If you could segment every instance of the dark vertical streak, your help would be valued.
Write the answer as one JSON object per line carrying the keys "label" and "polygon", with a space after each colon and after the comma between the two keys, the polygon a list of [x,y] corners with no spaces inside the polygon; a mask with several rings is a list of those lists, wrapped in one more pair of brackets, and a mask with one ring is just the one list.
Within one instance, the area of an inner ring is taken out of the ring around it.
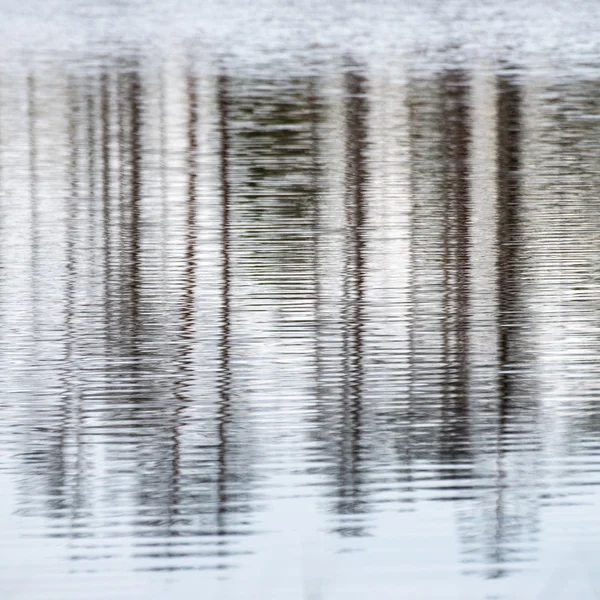
{"label": "dark vertical streak", "polygon": [[[497,80],[498,93],[497,100],[497,138],[498,192],[499,216],[498,229],[499,247],[498,256],[499,332],[499,359],[500,363],[498,419],[496,504],[495,515],[495,546],[492,562],[499,565],[507,561],[505,554],[506,523],[504,513],[504,490],[506,486],[505,451],[505,440],[514,409],[513,403],[512,376],[509,372],[513,355],[513,339],[515,333],[512,329],[515,310],[515,270],[517,262],[517,251],[516,240],[519,216],[519,191],[520,147],[521,143],[520,124],[521,100],[519,87],[515,79],[509,74],[501,74]],[[504,575],[501,566],[492,576],[497,577]]]}
{"label": "dark vertical streak", "polygon": [[308,81],[308,100],[310,113],[311,155],[312,199],[313,203],[312,210],[313,260],[312,266],[314,281],[314,304],[313,308],[314,320],[315,350],[315,363],[316,367],[315,384],[316,404],[322,412],[323,400],[322,396],[325,392],[323,388],[322,381],[324,373],[322,341],[324,336],[321,307],[323,294],[321,282],[321,274],[319,253],[321,248],[321,231],[320,220],[321,214],[320,199],[318,195],[319,176],[320,172],[319,155],[319,144],[318,121],[319,111],[317,93],[317,81],[315,76]]}
{"label": "dark vertical streak", "polygon": [[159,166],[160,170],[160,191],[161,207],[162,257],[163,277],[166,271],[167,241],[167,160],[166,110],[166,106],[164,68],[160,72],[159,92],[160,114],[159,120],[160,140],[160,162]]}
{"label": "dark vertical streak", "polygon": [[[3,112],[4,114],[2,97],[0,94],[0,235],[2,235],[4,227],[4,221],[5,217],[3,203],[4,205],[4,192],[3,188],[4,176],[4,156]],[[5,264],[6,258],[1,251],[2,249],[0,245],[0,325],[4,320],[2,307],[3,303],[3,286],[4,282],[1,274]]]}
{"label": "dark vertical streak", "polygon": [[[363,365],[363,299],[365,262],[364,257],[364,241],[365,207],[364,203],[366,124],[367,105],[365,97],[365,82],[363,76],[351,71],[345,74],[346,106],[346,186],[347,250],[344,280],[345,315],[344,324],[344,361],[343,420],[341,468],[340,512],[354,514],[360,511],[362,500],[362,429],[363,409],[362,405]],[[348,533],[359,534],[359,528]]]}
{"label": "dark vertical streak", "polygon": [[[520,133],[520,91],[516,81],[509,75],[500,75],[497,80],[498,92],[497,116],[498,122],[498,184],[499,218],[498,230],[499,242],[498,267],[498,287],[501,325],[500,336],[500,361],[503,366],[509,365],[510,360],[511,324],[511,314],[514,310],[514,271],[517,258],[515,238],[518,226],[519,204]],[[502,414],[507,410],[509,378],[503,376],[502,381]]]}
{"label": "dark vertical streak", "polygon": [[129,157],[128,147],[129,131],[129,125],[127,117],[127,75],[120,72],[117,77],[116,92],[118,139],[118,210],[115,246],[115,305],[113,311],[115,315],[112,320],[117,321],[114,333],[115,345],[124,343],[125,339],[124,332],[128,326],[127,314],[124,309],[122,299],[130,294],[130,289],[125,289],[127,277],[126,271],[127,267],[127,252],[131,243],[126,233],[126,224],[129,218],[128,211],[128,196],[127,191],[129,175],[128,169]]}
{"label": "dark vertical streak", "polygon": [[[76,385],[77,377],[77,367],[76,348],[77,332],[73,322],[76,313],[75,296],[77,277],[77,269],[75,252],[77,235],[78,189],[78,159],[79,147],[77,137],[77,122],[80,117],[79,107],[75,95],[76,90],[70,84],[69,89],[69,125],[68,132],[70,151],[69,171],[70,191],[67,207],[67,243],[66,322],[67,350],[65,392],[65,404],[62,431],[67,433],[73,429],[76,461],[74,467],[74,478],[75,488],[71,509],[71,520],[72,528],[76,523],[77,512],[83,502],[82,491],[83,464],[81,430],[82,423],[81,406],[81,398]],[[68,422],[68,413],[72,412],[72,423]],[[91,120],[91,114],[86,114],[87,118]]]}
{"label": "dark vertical streak", "polygon": [[415,426],[418,421],[418,412],[416,386],[418,379],[417,351],[419,346],[417,335],[417,331],[421,324],[417,322],[418,316],[418,286],[419,262],[420,254],[417,224],[420,217],[419,212],[420,192],[419,188],[420,178],[417,167],[420,161],[420,141],[421,135],[419,127],[421,117],[420,96],[416,79],[410,78],[408,85],[408,96],[407,100],[410,155],[410,170],[409,181],[411,200],[409,258],[410,264],[409,311],[408,344],[410,377],[408,403],[405,414],[402,414],[402,420],[406,421],[407,432],[401,449],[407,469],[407,473],[405,485],[407,491],[412,489],[413,476],[412,471],[413,455],[417,447],[417,443],[415,439]]}
{"label": "dark vertical streak", "polygon": [[[96,102],[97,90],[90,90],[86,95],[86,107],[87,132],[88,186],[88,204],[87,208],[89,217],[88,222],[88,248],[96,248],[95,238],[97,230],[95,218],[97,209],[96,202],[96,173],[97,169],[96,162],[96,125],[94,117]],[[94,84],[93,80],[89,80],[86,85],[91,88]]]}
{"label": "dark vertical streak", "polygon": [[133,69],[119,75],[118,88],[119,170],[119,210],[120,216],[118,257],[119,265],[118,289],[120,326],[118,333],[127,345],[131,356],[138,355],[140,291],[140,223],[141,181],[141,86],[138,73]]}
{"label": "dark vertical streak", "polygon": [[197,200],[196,185],[198,165],[197,160],[198,145],[197,134],[198,109],[197,82],[194,76],[188,74],[187,81],[188,109],[188,177],[186,233],[185,268],[185,289],[182,304],[182,318],[184,325],[184,336],[189,342],[194,326],[194,296],[196,276],[195,270],[196,260],[195,256],[197,236]]}
{"label": "dark vertical streak", "polygon": [[218,425],[218,449],[217,468],[218,472],[217,491],[217,534],[224,537],[227,533],[225,520],[228,500],[227,486],[229,465],[228,460],[228,427],[231,417],[230,321],[231,308],[230,301],[230,219],[229,156],[228,77],[222,75],[217,78],[217,104],[219,119],[218,123],[220,140],[219,159],[221,194],[221,260],[222,266],[221,295],[221,326],[219,362],[220,366]]}
{"label": "dark vertical streak", "polygon": [[[76,111],[72,96],[72,89],[69,85],[70,114],[68,135],[71,148],[70,158],[71,192],[67,205],[67,241],[66,258],[67,262],[66,303],[66,331],[65,356],[60,375],[61,383],[60,398],[56,413],[52,415],[52,434],[48,438],[48,459],[49,505],[50,511],[60,518],[72,516],[66,514],[69,504],[69,471],[66,457],[68,448],[70,427],[69,418],[73,394],[73,333],[72,326],[73,312],[74,258],[75,219],[73,213],[75,208],[74,199],[77,192],[73,185],[76,161],[75,127]],[[32,119],[36,109],[30,104],[30,114]]]}
{"label": "dark vertical streak", "polygon": [[[108,323],[111,312],[112,259],[111,238],[112,225],[111,220],[111,154],[110,126],[111,122],[110,113],[110,93],[109,89],[110,81],[107,73],[102,73],[100,83],[100,91],[101,147],[102,175],[102,228],[104,259],[104,315],[105,323]],[[105,334],[110,335],[110,331],[107,326]]]}
{"label": "dark vertical streak", "polygon": [[[444,226],[444,343],[445,377],[444,403],[442,409],[443,432],[440,450],[444,462],[456,463],[468,456],[468,317],[469,295],[469,232],[470,214],[468,176],[470,129],[468,99],[468,80],[465,72],[458,70],[444,72],[441,89],[443,102],[442,119],[444,166],[443,174]],[[447,475],[453,477],[458,474],[454,471],[447,471]]]}
{"label": "dark vertical streak", "polygon": [[140,213],[141,191],[141,163],[142,159],[141,136],[141,84],[139,74],[133,70],[130,76],[130,82],[128,98],[131,119],[130,123],[131,181],[130,195],[131,201],[130,239],[131,243],[131,257],[130,267],[131,271],[132,317],[132,324],[137,335],[139,328],[140,280]]}
{"label": "dark vertical streak", "polygon": [[29,168],[29,185],[31,225],[30,231],[31,251],[31,284],[33,309],[32,314],[32,322],[34,335],[39,334],[39,314],[38,310],[39,294],[39,220],[38,197],[37,146],[35,123],[37,116],[37,109],[35,99],[35,79],[33,75],[29,75],[27,79],[27,102],[28,124]]}

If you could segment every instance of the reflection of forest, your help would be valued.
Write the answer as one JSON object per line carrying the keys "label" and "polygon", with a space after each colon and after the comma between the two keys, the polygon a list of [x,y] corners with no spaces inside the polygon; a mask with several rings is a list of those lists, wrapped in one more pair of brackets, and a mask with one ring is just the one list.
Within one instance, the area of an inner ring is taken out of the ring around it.
{"label": "reflection of forest", "polygon": [[[273,431],[257,431],[256,413],[277,408],[288,393],[292,407],[309,415],[311,471],[324,479],[336,531],[345,536],[364,536],[381,502],[413,510],[418,500],[455,501],[465,560],[484,567],[493,578],[532,556],[541,508],[573,473],[545,474],[545,458],[584,451],[573,438],[597,434],[598,343],[589,325],[598,317],[596,148],[587,144],[599,122],[583,118],[597,107],[594,84],[532,91],[510,68],[496,74],[453,68],[433,75],[367,76],[360,66],[347,66],[344,75],[254,79],[199,75],[190,64],[151,73],[131,61],[93,76],[13,80],[14,98],[0,113],[2,171],[1,312],[7,393],[18,401],[9,411],[22,478],[21,510],[56,517],[58,536],[92,537],[99,518],[109,535],[119,536],[123,514],[134,530],[136,556],[151,568],[194,564],[198,556],[212,557],[219,567],[230,563],[236,537],[252,532],[260,485],[257,455],[272,452]],[[544,399],[569,396],[580,411],[569,413],[564,430],[546,429],[547,419],[559,417]],[[563,327],[545,323],[564,316]],[[552,162],[530,174],[529,167]]]}

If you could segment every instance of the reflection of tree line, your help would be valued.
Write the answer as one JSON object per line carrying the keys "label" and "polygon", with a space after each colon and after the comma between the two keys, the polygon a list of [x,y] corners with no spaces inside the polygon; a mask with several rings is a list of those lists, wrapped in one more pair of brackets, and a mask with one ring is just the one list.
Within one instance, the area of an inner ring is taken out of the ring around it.
{"label": "reflection of tree line", "polygon": [[[416,491],[419,466],[426,460],[441,467],[431,478],[441,499],[479,497],[470,489],[477,474],[477,458],[472,451],[472,423],[481,417],[472,410],[469,397],[470,241],[470,203],[469,192],[470,102],[468,73],[454,69],[429,80],[411,79],[408,92],[412,191],[411,249],[410,396],[388,426],[388,441],[405,467],[399,471],[401,489]],[[341,316],[342,360],[332,368],[342,368],[337,390],[328,389],[326,402],[321,401],[322,452],[333,454],[324,471],[332,473],[336,509],[343,518],[338,530],[347,535],[359,535],[366,530],[359,516],[376,499],[372,469],[376,469],[381,437],[373,426],[377,403],[363,397],[364,357],[370,351],[363,338],[370,325],[362,313],[365,273],[370,269],[364,245],[368,219],[364,196],[368,187],[366,157],[368,151],[366,86],[359,76],[352,74],[346,78],[346,168],[348,172],[345,209],[347,227]],[[519,399],[520,412],[510,407],[523,392],[505,373],[494,397],[495,414],[484,416],[497,422],[487,450],[496,453],[497,473],[486,485],[495,498],[491,506],[486,496],[481,502],[483,509],[473,526],[485,532],[472,549],[473,535],[465,537],[466,548],[496,567],[496,574],[517,558],[519,531],[529,529],[533,495],[520,507],[519,491],[512,493],[505,472],[512,464],[503,457],[519,447],[521,435],[533,439],[531,403]],[[501,299],[500,321],[496,323],[501,341],[499,371],[522,358],[518,354],[518,331],[510,331],[508,322],[519,322],[517,304],[504,305],[516,294],[515,255],[518,240],[515,236],[518,211],[519,111],[519,90],[512,77],[498,79],[498,202],[500,214],[497,236],[501,241],[498,268],[498,288]],[[334,379],[323,367],[319,371],[324,379]],[[525,485],[518,479],[511,485]],[[339,406],[339,417],[332,415]]]}
{"label": "reflection of tree line", "polygon": [[[69,82],[70,193],[67,202],[64,379],[60,402],[35,420],[36,448],[25,453],[30,488],[43,484],[49,514],[70,519],[74,529],[66,535],[85,534],[85,518],[94,510],[84,491],[95,467],[87,449],[97,430],[103,436],[107,458],[106,491],[115,505],[132,503],[137,516],[140,556],[165,558],[170,555],[226,554],[231,535],[248,530],[246,513],[252,512],[256,478],[251,459],[253,440],[247,429],[247,411],[236,391],[236,313],[245,310],[234,294],[240,278],[273,268],[273,257],[291,271],[313,270],[314,288],[297,287],[284,280],[275,285],[292,300],[314,293],[314,336],[339,336],[339,346],[316,338],[317,413],[314,419],[318,449],[340,534],[361,536],[367,529],[366,518],[378,498],[371,479],[383,444],[392,447],[400,467],[397,481],[408,494],[419,490],[419,468],[431,463],[438,498],[467,498],[479,504],[479,514],[461,523],[467,554],[494,566],[489,575],[498,576],[516,559],[520,533],[527,530],[538,507],[535,494],[520,496],[524,484],[512,456],[522,462],[537,450],[535,394],[521,380],[516,368],[526,360],[517,324],[524,321],[519,299],[520,223],[519,185],[521,92],[517,79],[508,73],[497,77],[497,202],[498,383],[483,414],[471,408],[469,355],[470,281],[471,200],[468,187],[471,128],[470,74],[457,68],[429,78],[412,77],[408,83],[409,132],[411,163],[409,392],[407,403],[379,409],[374,400],[365,401],[369,325],[365,297],[369,264],[369,211],[369,168],[369,102],[368,81],[358,68],[348,69],[341,89],[344,137],[343,243],[339,299],[324,298],[319,278],[326,256],[319,256],[320,171],[327,168],[319,154],[319,136],[330,134],[314,78],[251,82],[222,75],[216,79],[214,94],[217,121],[220,222],[205,224],[219,231],[218,328],[214,333],[216,390],[199,390],[195,383],[194,349],[205,324],[197,319],[199,253],[200,207],[199,104],[198,78],[191,71],[186,75],[185,192],[181,222],[165,235],[182,237],[181,252],[163,267],[144,242],[148,229],[168,227],[152,216],[157,199],[145,193],[147,130],[155,125],[145,120],[145,82],[134,63],[114,75]],[[474,422],[490,423],[484,429],[485,461],[474,450]],[[472,489],[481,460],[486,463],[485,494]],[[372,429],[380,411],[386,410],[385,437]],[[31,186],[35,186],[35,143],[31,140]],[[92,374],[85,370],[90,358],[104,363]],[[35,121],[35,86],[31,83],[31,119]],[[297,243],[312,244],[310,253],[298,254]],[[103,242],[92,246],[98,229]],[[337,314],[323,311],[337,304]]]}
{"label": "reflection of tree line", "polygon": [[[521,561],[530,549],[520,542],[522,538],[534,533],[538,507],[534,495],[519,499],[519,491],[511,493],[511,462],[509,454],[513,451],[518,453],[523,443],[532,444],[534,455],[536,436],[535,421],[530,421],[537,402],[520,386],[519,377],[510,372],[520,364],[523,369],[523,358],[520,353],[520,331],[515,326],[515,315],[519,315],[518,265],[520,261],[519,250],[519,204],[520,200],[519,175],[521,156],[521,92],[516,79],[509,73],[497,77],[497,133],[498,155],[497,164],[498,216],[498,287],[499,327],[498,331],[499,357],[497,436],[495,443],[496,472],[493,485],[495,495],[492,525],[484,540],[486,563],[490,564],[489,577],[499,577],[505,573],[507,566]],[[531,482],[517,481],[517,487]],[[535,464],[535,458],[530,457],[531,462]]]}
{"label": "reflection of tree line", "polygon": [[[228,176],[226,79],[219,80],[222,216],[219,232],[221,251],[221,332],[214,335],[218,358],[215,377],[222,382],[211,394],[215,404],[192,421],[189,412],[193,412],[194,344],[199,331],[196,314],[196,263],[198,223],[196,181],[198,175],[198,81],[190,74],[187,83],[187,181],[183,222],[167,233],[172,237],[183,235],[182,252],[163,267],[144,240],[149,230],[166,226],[151,216],[157,199],[144,193],[146,134],[144,83],[135,65],[129,65],[114,76],[105,73],[96,79],[71,80],[68,87],[69,195],[66,201],[64,374],[60,402],[36,417],[31,435],[36,441],[24,454],[28,495],[42,487],[46,512],[71,524],[57,535],[94,536],[94,530],[86,528],[86,518],[94,513],[92,498],[85,494],[101,482],[103,502],[127,512],[134,510],[141,557],[161,560],[169,556],[216,555],[226,557],[232,537],[248,528],[245,515],[249,510],[252,469],[248,461],[248,434],[239,425],[239,408],[232,403],[229,358]],[[89,453],[98,434],[106,453],[106,473],[102,474]],[[35,139],[32,143],[32,171],[35,167]],[[32,499],[24,498],[24,504],[33,510]],[[99,232],[101,241],[96,245],[92,242]]]}
{"label": "reflection of tree line", "polygon": [[345,222],[343,278],[342,283],[342,370],[339,426],[335,438],[335,458],[336,510],[348,520],[340,526],[340,532],[346,535],[356,535],[362,532],[361,524],[353,521],[364,509],[364,500],[366,496],[364,456],[363,415],[363,328],[365,260],[364,228],[366,223],[365,205],[366,163],[366,118],[367,108],[365,79],[361,74],[351,71],[346,73],[344,81],[346,142],[345,151],[345,194],[344,198]]}

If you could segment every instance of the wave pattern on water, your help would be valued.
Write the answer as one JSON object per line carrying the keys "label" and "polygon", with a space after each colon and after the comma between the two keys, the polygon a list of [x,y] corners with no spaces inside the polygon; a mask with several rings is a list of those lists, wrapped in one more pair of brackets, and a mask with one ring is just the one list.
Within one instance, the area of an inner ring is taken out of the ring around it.
{"label": "wave pattern on water", "polygon": [[[344,53],[331,68],[256,71],[214,64],[192,53],[159,61],[126,51],[85,68],[60,70],[61,62],[5,71],[0,92],[0,381],[0,477],[7,491],[0,507],[6,563],[0,587],[16,597],[165,597],[173,592],[191,598],[199,585],[237,597],[363,597],[365,589],[384,598],[416,588],[418,597],[468,597],[468,593],[524,598],[543,593],[556,565],[598,550],[600,531],[594,512],[599,502],[600,284],[598,79],[593,74],[544,76],[526,64],[453,61],[425,71],[399,59],[375,68]],[[35,582],[24,583],[31,563],[41,570]]]}

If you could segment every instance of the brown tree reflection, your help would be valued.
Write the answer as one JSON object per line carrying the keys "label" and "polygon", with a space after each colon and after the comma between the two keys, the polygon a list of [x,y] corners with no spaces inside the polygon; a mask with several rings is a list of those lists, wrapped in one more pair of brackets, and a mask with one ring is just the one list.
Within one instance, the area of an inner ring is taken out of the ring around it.
{"label": "brown tree reflection", "polygon": [[[96,79],[69,80],[68,97],[69,194],[65,203],[64,350],[60,401],[35,424],[37,450],[27,450],[25,484],[29,490],[41,486],[48,514],[58,518],[70,517],[72,527],[57,526],[56,535],[86,537],[95,535],[89,527],[89,516],[104,514],[110,537],[119,537],[116,514],[133,514],[138,538],[135,554],[143,568],[164,568],[176,556],[181,563],[199,556],[215,558],[214,566],[226,566],[231,537],[244,530],[248,521],[231,518],[250,511],[246,489],[251,476],[249,467],[239,453],[239,430],[231,424],[235,412],[231,404],[228,351],[229,307],[228,295],[229,265],[223,260],[222,334],[212,340],[220,357],[213,408],[208,404],[198,420],[193,396],[194,364],[197,230],[198,124],[197,81],[190,75],[187,81],[187,113],[186,192],[180,201],[182,219],[170,224],[169,238],[176,243],[166,266],[150,244],[153,234],[168,225],[157,219],[155,196],[148,195],[150,184],[143,156],[148,150],[145,88],[135,63],[125,65],[115,75],[104,73]],[[85,448],[101,439],[106,452],[105,475],[99,475],[97,460],[85,461]],[[223,154],[222,180],[226,182],[226,102],[219,101]],[[93,501],[86,493],[83,481],[93,477],[100,482],[104,499]],[[220,233],[225,254],[228,243],[227,217]],[[223,206],[227,206],[227,185],[223,183]],[[115,509],[106,513],[106,503]]]}
{"label": "brown tree reflection", "polygon": [[[25,239],[0,248],[0,280],[17,298],[3,292],[0,305],[23,330],[1,333],[15,364],[3,358],[10,392],[19,400],[6,414],[14,432],[21,513],[45,516],[50,524],[43,533],[72,539],[73,557],[86,556],[90,548],[109,557],[130,554],[139,569],[225,568],[236,564],[236,554],[253,550],[259,497],[268,511],[284,478],[296,494],[326,496],[327,528],[360,547],[364,536],[376,534],[379,511],[419,511],[426,503],[455,508],[462,560],[481,576],[498,579],[535,560],[541,511],[560,493],[576,497],[565,472],[555,477],[556,494],[545,489],[543,454],[586,453],[578,434],[590,444],[597,427],[597,349],[593,323],[598,311],[596,186],[589,184],[597,164],[596,145],[583,142],[596,125],[582,123],[597,86],[588,82],[584,96],[572,99],[568,86],[541,92],[527,88],[517,68],[482,72],[458,66],[427,72],[408,70],[394,80],[347,60],[341,73],[248,75],[203,69],[190,57],[150,68],[141,58],[128,58],[84,75],[73,73],[50,83],[34,72],[20,82],[23,149],[13,186],[28,195],[9,215]],[[574,402],[559,445],[541,422],[562,393]],[[564,164],[555,149],[565,143],[581,160]],[[560,182],[540,166],[551,155]]]}
{"label": "brown tree reflection", "polygon": [[344,519],[340,525],[340,532],[345,535],[359,535],[362,530],[360,522],[356,523],[357,516],[365,510],[364,454],[362,394],[363,378],[363,352],[362,331],[363,325],[364,251],[363,230],[365,226],[364,190],[366,173],[365,168],[366,120],[367,111],[365,81],[361,74],[352,70],[345,74],[345,120],[346,152],[345,181],[346,185],[344,206],[346,223],[342,302],[342,370],[340,420],[340,427],[337,433],[336,471],[337,489],[336,509]]}

